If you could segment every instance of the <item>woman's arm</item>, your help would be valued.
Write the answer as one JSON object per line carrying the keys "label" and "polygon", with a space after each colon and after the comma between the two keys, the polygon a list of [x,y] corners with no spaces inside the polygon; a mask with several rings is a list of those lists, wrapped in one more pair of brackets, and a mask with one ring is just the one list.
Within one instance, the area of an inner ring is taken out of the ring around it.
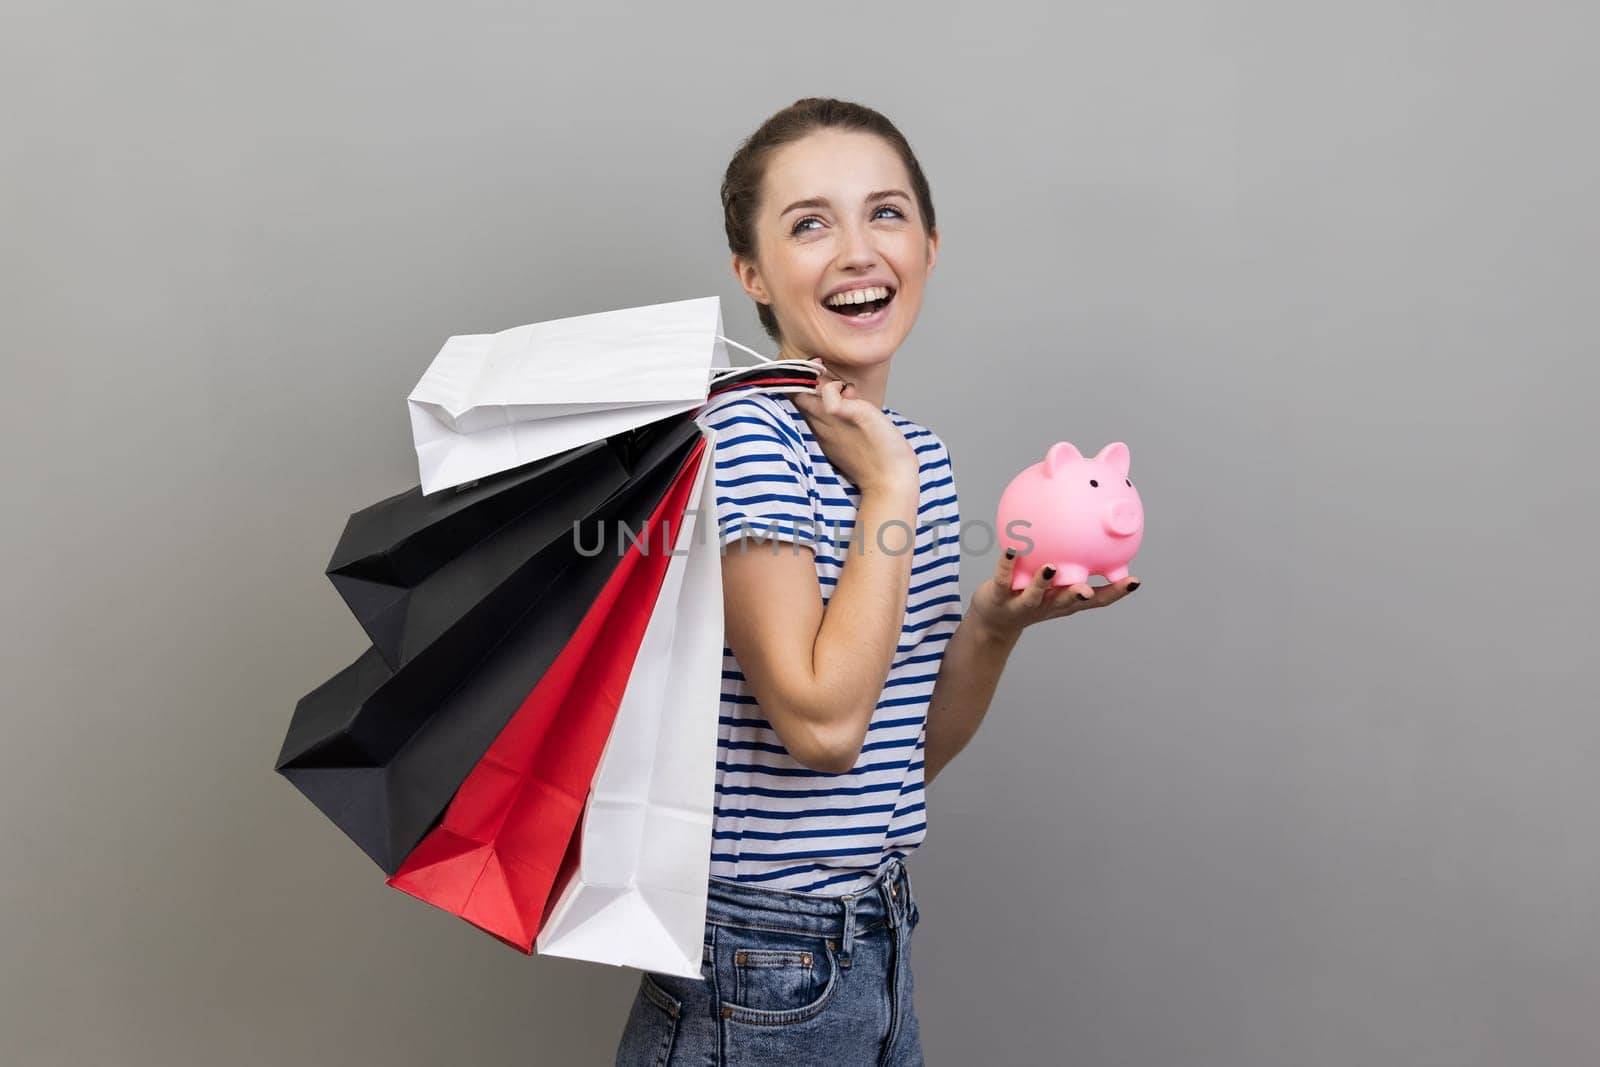
{"label": "woman's arm", "polygon": [[930,702],[924,746],[924,782],[929,783],[970,741],[983,721],[1012,649],[1028,625],[1117,602],[1141,584],[1136,577],[1098,587],[1083,582],[1057,588],[1049,585],[1055,568],[1042,566],[1020,592],[1010,588],[1015,556],[1010,549],[1000,559],[994,577],[979,588],[946,648]]}
{"label": "woman's arm", "polygon": [[976,733],[986,714],[1009,656],[1020,636],[1020,631],[1004,631],[993,628],[968,610],[946,647],[930,701],[927,717],[924,775],[925,783],[931,783],[938,772],[958,754]]}
{"label": "woman's arm", "polygon": [[823,608],[812,549],[748,539],[726,553],[722,561],[727,638],[759,704],[792,757],[810,769],[842,774],[855,765],[895,656],[905,612],[913,553],[898,551],[897,531],[890,528],[883,538],[889,553],[879,549],[873,532],[895,521],[914,527],[919,495],[916,485],[864,488],[856,515],[856,533],[863,544],[849,546],[834,594]]}
{"label": "woman's arm", "polygon": [[763,712],[791,756],[810,769],[842,774],[855,766],[899,644],[909,590],[915,543],[905,535],[916,528],[921,486],[917,458],[907,439],[878,406],[846,394],[846,383],[823,373],[815,395],[796,393],[792,401],[807,421],[819,446],[834,467],[859,489],[854,531],[835,590],[824,608],[811,548],[773,551],[766,541],[745,539],[741,548],[724,553],[722,564],[727,639]]}

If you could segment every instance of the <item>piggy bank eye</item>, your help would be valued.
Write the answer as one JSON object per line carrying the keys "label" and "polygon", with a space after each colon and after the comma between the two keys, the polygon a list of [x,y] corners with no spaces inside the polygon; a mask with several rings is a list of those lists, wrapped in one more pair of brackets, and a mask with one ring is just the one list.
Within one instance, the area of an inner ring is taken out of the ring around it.
{"label": "piggy bank eye", "polygon": [[1089,484],[1093,487],[1098,487],[1098,481],[1094,479],[1091,479]]}
{"label": "piggy bank eye", "polygon": [[1131,480],[1125,479],[1125,484],[1129,487],[1131,488]]}

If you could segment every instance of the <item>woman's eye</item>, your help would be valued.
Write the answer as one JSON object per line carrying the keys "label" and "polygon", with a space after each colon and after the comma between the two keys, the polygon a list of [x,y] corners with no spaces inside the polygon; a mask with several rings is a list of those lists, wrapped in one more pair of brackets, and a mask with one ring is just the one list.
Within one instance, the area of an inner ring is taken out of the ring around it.
{"label": "woman's eye", "polygon": [[[803,229],[805,223],[813,221],[822,222],[817,216],[808,216],[798,219],[791,229],[791,236],[804,232],[812,232],[807,229]],[[874,218],[881,211],[891,211],[898,217],[903,219],[905,215],[898,207],[891,205],[883,205],[874,211]]]}

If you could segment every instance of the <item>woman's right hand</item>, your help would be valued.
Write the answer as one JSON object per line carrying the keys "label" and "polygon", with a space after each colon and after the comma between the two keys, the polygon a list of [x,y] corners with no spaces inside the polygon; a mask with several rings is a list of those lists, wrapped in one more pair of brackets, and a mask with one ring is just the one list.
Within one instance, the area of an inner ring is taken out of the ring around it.
{"label": "woman's right hand", "polygon": [[875,405],[855,395],[854,387],[840,380],[814,359],[821,370],[816,394],[796,393],[789,397],[807,421],[829,463],[864,493],[884,489],[917,493],[920,487],[918,462],[914,449],[888,415]]}

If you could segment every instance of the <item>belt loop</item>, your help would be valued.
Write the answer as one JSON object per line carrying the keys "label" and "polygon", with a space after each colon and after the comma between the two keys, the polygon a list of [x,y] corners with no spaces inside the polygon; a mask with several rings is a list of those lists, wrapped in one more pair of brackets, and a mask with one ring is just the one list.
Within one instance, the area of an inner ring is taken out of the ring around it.
{"label": "belt loop", "polygon": [[855,919],[856,896],[853,892],[842,896],[845,910],[844,927],[842,942],[842,956],[847,962],[852,954]]}

